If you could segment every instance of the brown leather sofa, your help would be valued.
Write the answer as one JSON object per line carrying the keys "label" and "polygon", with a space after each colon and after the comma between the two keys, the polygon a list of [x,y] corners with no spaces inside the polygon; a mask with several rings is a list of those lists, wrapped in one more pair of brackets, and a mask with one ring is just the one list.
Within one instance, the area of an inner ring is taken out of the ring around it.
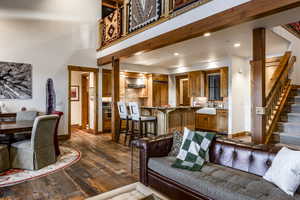
{"label": "brown leather sofa", "polygon": [[262,177],[270,166],[276,154],[282,148],[278,146],[262,145],[256,145],[243,144],[218,138],[212,143],[209,154],[210,163],[206,164],[200,172],[192,172],[185,170],[173,168],[170,164],[173,158],[167,158],[168,154],[171,149],[173,140],[172,135],[152,140],[140,140],[137,145],[140,149],[140,180],[144,185],[149,186],[165,194],[172,199],[177,200],[191,200],[195,199],[208,200],[240,199],[243,200],[261,199],[275,200],[300,199],[298,192],[294,197],[289,196],[281,191],[280,189],[264,180]]}

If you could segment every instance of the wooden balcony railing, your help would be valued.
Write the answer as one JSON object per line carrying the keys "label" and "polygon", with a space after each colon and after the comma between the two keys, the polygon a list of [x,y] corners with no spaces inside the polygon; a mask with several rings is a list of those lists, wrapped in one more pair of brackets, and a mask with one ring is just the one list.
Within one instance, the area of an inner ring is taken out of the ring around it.
{"label": "wooden balcony railing", "polygon": [[265,112],[266,120],[266,132],[264,144],[265,143],[266,145],[269,141],[276,127],[276,123],[279,121],[282,110],[283,111],[285,104],[287,100],[292,87],[291,84],[291,80],[289,79],[289,75],[296,61],[296,56],[291,57],[291,52],[287,52],[281,59],[279,66],[274,73],[269,83],[267,92]]}
{"label": "wooden balcony railing", "polygon": [[98,50],[111,46],[118,42],[126,39],[134,35],[168,20],[172,18],[210,1],[212,0],[147,0],[145,1],[147,5],[142,5],[139,0],[124,0],[124,4],[108,16],[100,20],[99,21],[99,40]]}

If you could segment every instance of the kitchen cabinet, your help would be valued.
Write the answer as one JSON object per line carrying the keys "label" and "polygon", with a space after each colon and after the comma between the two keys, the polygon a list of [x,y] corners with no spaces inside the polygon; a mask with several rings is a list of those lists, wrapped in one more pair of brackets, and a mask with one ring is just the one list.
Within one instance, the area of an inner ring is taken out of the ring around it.
{"label": "kitchen cabinet", "polygon": [[168,82],[162,81],[153,81],[152,85],[153,97],[152,95],[153,101],[152,99],[153,105],[151,106],[161,106],[168,105]]}
{"label": "kitchen cabinet", "polygon": [[228,111],[226,110],[218,109],[216,115],[200,114],[196,114],[195,121],[196,119],[195,125],[197,130],[201,130],[212,131],[222,133],[227,133],[228,131]]}
{"label": "kitchen cabinet", "polygon": [[228,133],[228,111],[226,110],[218,110],[217,113],[217,132],[224,133]]}
{"label": "kitchen cabinet", "polygon": [[103,69],[102,74],[103,72],[102,87],[102,96],[105,97],[111,97],[112,95],[112,77],[111,70],[109,70]]}
{"label": "kitchen cabinet", "polygon": [[220,88],[220,96],[223,97],[228,97],[228,67],[223,67],[225,68],[221,68],[220,71],[220,83],[221,81]]}
{"label": "kitchen cabinet", "polygon": [[189,72],[188,75],[189,84],[188,93],[189,97],[201,97],[205,96],[205,72],[203,71],[196,71],[192,72]]}

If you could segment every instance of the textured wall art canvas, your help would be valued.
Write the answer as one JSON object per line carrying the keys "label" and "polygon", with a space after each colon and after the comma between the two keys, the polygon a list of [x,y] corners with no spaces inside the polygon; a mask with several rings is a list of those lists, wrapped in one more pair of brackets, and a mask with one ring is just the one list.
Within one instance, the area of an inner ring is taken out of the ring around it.
{"label": "textured wall art canvas", "polygon": [[284,28],[285,28],[290,32],[296,36],[300,38],[300,21],[298,22],[296,22],[285,25]]}
{"label": "textured wall art canvas", "polygon": [[117,9],[109,15],[103,19],[103,33],[102,42],[102,46],[104,46],[121,37],[121,14],[119,9]]}
{"label": "textured wall art canvas", "polygon": [[20,63],[4,62],[0,62],[0,99],[31,99],[32,97],[32,68],[31,64]]}
{"label": "textured wall art canvas", "polygon": [[143,27],[159,19],[161,14],[161,0],[130,0],[129,9],[129,21],[130,19],[129,26],[129,32],[131,32]]}

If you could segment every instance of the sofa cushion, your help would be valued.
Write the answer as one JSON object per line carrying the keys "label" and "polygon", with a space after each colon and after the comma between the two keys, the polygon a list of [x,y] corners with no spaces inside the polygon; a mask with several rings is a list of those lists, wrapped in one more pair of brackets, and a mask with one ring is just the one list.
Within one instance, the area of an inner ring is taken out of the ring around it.
{"label": "sofa cushion", "polygon": [[157,158],[150,158],[148,164],[148,168],[164,176],[188,187],[215,200],[291,200],[300,200],[300,196],[297,192],[294,197],[288,195],[272,184],[265,181],[262,177],[238,170],[211,163],[205,164],[201,170],[201,172],[197,171],[189,171],[171,167],[172,163],[177,159],[174,157],[161,157]]}

